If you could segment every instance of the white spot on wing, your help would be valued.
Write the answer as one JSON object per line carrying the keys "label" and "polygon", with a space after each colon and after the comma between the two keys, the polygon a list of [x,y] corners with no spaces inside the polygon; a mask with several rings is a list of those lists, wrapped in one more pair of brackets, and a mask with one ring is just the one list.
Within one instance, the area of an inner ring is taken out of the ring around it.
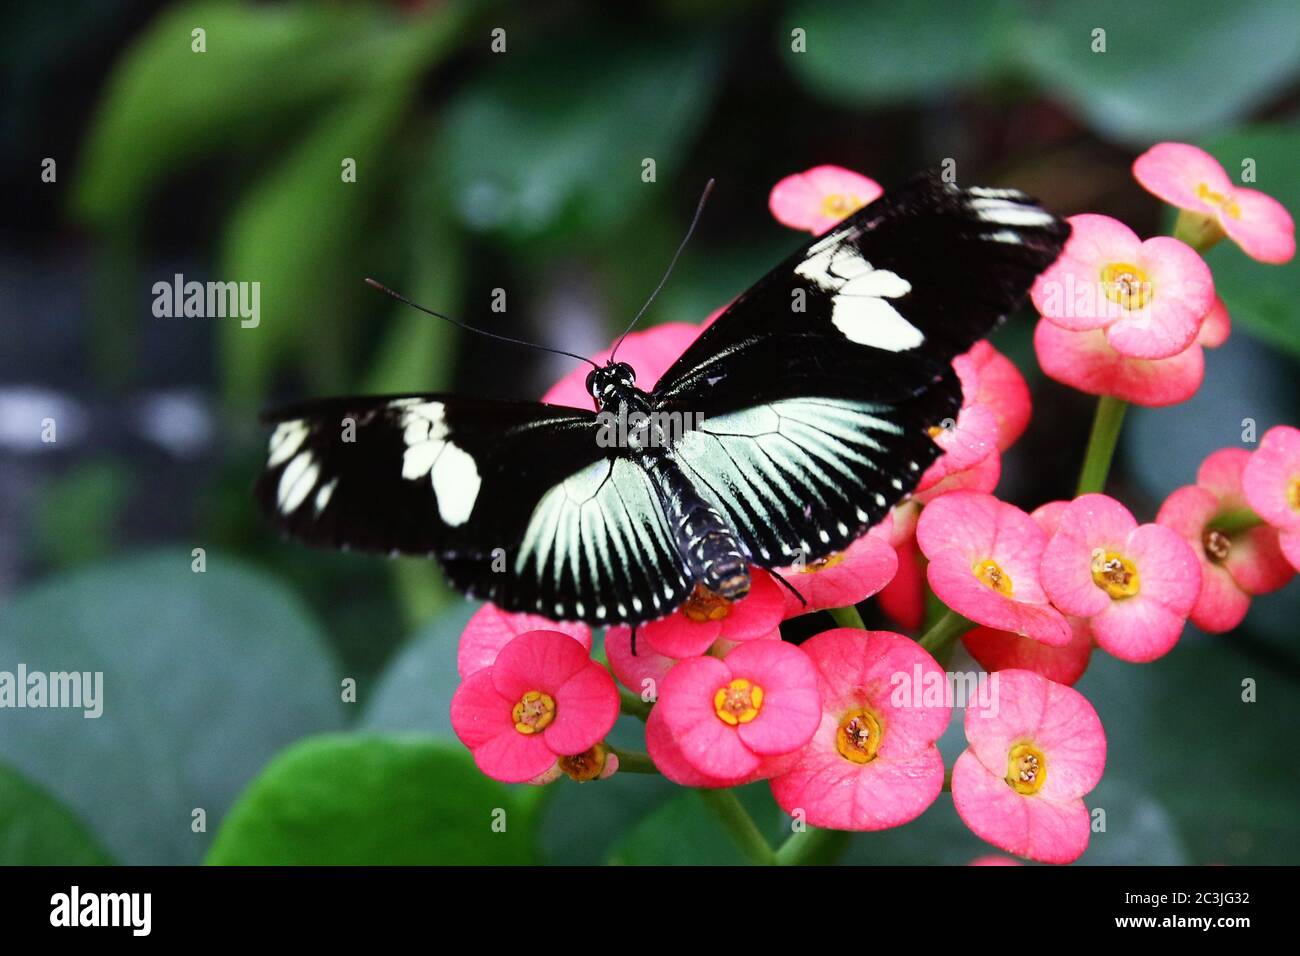
{"label": "white spot on wing", "polygon": [[287,461],[297,452],[309,433],[309,429],[302,420],[284,421],[278,425],[270,437],[269,448],[268,467],[275,467]]}
{"label": "white spot on wing", "polygon": [[456,526],[463,524],[470,516],[481,486],[481,479],[475,461],[470,455],[453,443],[447,441],[432,468],[432,485],[437,501],[440,518],[449,525]]}
{"label": "white spot on wing", "polygon": [[277,503],[282,514],[290,514],[300,506],[314,486],[319,475],[319,467],[314,461],[311,452],[302,452],[293,458],[286,467],[277,486]]}

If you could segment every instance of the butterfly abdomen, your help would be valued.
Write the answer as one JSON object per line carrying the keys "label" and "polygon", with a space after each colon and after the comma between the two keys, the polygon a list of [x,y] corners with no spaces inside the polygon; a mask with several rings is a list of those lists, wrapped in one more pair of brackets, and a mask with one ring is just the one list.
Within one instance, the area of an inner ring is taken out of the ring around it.
{"label": "butterfly abdomen", "polygon": [[701,497],[674,461],[666,454],[647,456],[644,466],[653,479],[676,546],[694,581],[713,593],[732,601],[744,597],[750,589],[748,562],[733,531],[719,513]]}

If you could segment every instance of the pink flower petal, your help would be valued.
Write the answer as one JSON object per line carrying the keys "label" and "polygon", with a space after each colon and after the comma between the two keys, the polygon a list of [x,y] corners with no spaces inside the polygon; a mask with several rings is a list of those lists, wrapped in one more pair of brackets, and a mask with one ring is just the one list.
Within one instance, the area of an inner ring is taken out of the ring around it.
{"label": "pink flower petal", "polygon": [[1120,317],[1106,328],[1106,336],[1110,345],[1123,356],[1150,359],[1160,359],[1175,356],[1192,344],[1200,331],[1201,321],[1214,302],[1214,286],[1209,268],[1197,253],[1184,243],[1171,237],[1153,237],[1142,244],[1137,264],[1147,275],[1152,289],[1151,301],[1144,308],[1128,311],[1121,310]]}
{"label": "pink flower petal", "polygon": [[1000,778],[982,765],[968,749],[959,756],[953,768],[952,787],[954,805],[963,822],[980,838],[1010,853],[1047,863],[1069,863],[1081,856],[1087,846],[1090,834],[1090,817],[1082,799],[1061,803],[1019,795]]}
{"label": "pink flower petal", "polygon": [[1201,186],[1225,196],[1234,190],[1233,184],[1218,161],[1207,152],[1189,144],[1175,143],[1159,143],[1139,156],[1133,163],[1133,175],[1144,188],[1166,202],[1176,207],[1206,213],[1216,211],[1201,196],[1199,191]]}
{"label": "pink flower petal", "polygon": [[1300,430],[1289,426],[1276,426],[1263,435],[1258,449],[1251,456],[1242,474],[1242,486],[1249,504],[1263,519],[1276,527],[1290,530],[1300,528]]}
{"label": "pink flower petal", "polygon": [[476,671],[492,665],[501,649],[515,637],[528,631],[541,630],[558,631],[567,634],[589,651],[591,647],[591,632],[589,627],[581,622],[557,623],[536,615],[505,612],[492,604],[488,603],[481,606],[471,617],[462,633],[458,650],[458,673],[463,678]]}
{"label": "pink flower petal", "polygon": [[620,707],[619,695],[613,679],[605,669],[594,662],[590,663],[563,683],[557,690],[554,697],[556,707],[554,720],[542,731],[547,744],[556,754],[575,754],[584,752],[603,739],[618,719]]}
{"label": "pink flower petal", "polygon": [[877,599],[882,610],[904,630],[917,630],[924,624],[924,602],[925,574],[922,567],[919,550],[914,539],[909,539],[896,549],[897,561],[897,570],[890,582],[878,595]]}
{"label": "pink flower petal", "polygon": [[1285,207],[1271,196],[1251,189],[1235,188],[1231,194],[1240,216],[1220,214],[1219,219],[1226,233],[1248,256],[1264,263],[1279,264],[1289,262],[1295,255],[1294,221]]}
{"label": "pink flower petal", "polygon": [[1129,536],[1137,526],[1131,514],[1117,501],[1102,494],[1088,494],[1075,500],[1061,512],[1057,529],[1044,551],[1041,567],[1043,587],[1053,604],[1067,615],[1089,618],[1106,610],[1113,603],[1110,595],[1095,582],[1092,569],[1093,555],[1098,550],[1127,557]]}
{"label": "pink flower petal", "polygon": [[1081,618],[1068,618],[1073,636],[1067,645],[1056,647],[1003,631],[982,627],[970,631],[963,636],[963,644],[974,659],[989,672],[1013,668],[1033,671],[1057,683],[1073,685],[1084,673],[1090,660],[1092,648],[1092,636],[1087,621]]}
{"label": "pink flower petal", "polygon": [[873,201],[883,193],[882,189],[874,180],[837,166],[823,165],[783,178],[773,187],[769,199],[769,207],[774,217],[785,226],[818,234],[827,230],[857,209]]}
{"label": "pink flower petal", "polygon": [[1028,386],[1023,376],[1014,363],[985,340],[981,340],[966,353],[977,371],[976,403],[991,410],[997,419],[998,425],[997,447],[1004,452],[1014,444],[1027,428],[1032,414],[1032,403]]}
{"label": "pink flower petal", "polygon": [[665,726],[671,734],[683,759],[701,773],[715,778],[728,779],[744,777],[758,769],[760,760],[741,740],[734,727],[723,722],[716,713],[714,699],[716,692],[732,680],[732,670],[725,662],[712,657],[696,657],[679,663],[665,676],[655,710],[662,711]]}
{"label": "pink flower petal", "polygon": [[763,689],[764,696],[758,717],[737,727],[737,733],[746,746],[760,756],[776,756],[789,753],[806,744],[819,724],[821,716],[821,698],[818,687],[818,672],[809,658],[799,647],[779,641],[755,641],[738,647],[727,655],[725,661],[733,676],[747,679]]}
{"label": "pink flower petal", "polygon": [[489,777],[507,783],[525,783],[544,774],[554,765],[556,756],[549,747],[541,734],[528,735],[519,733],[511,727],[471,751],[478,768]]}
{"label": "pink flower petal", "polygon": [[820,610],[854,605],[877,593],[890,582],[898,568],[898,557],[893,547],[883,538],[872,534],[865,534],[853,543],[840,555],[823,565],[813,561],[800,570],[786,569],[781,572],[806,601],[806,605],[787,590],[784,596],[786,619]]}
{"label": "pink flower petal", "polygon": [[760,568],[750,566],[751,584],[748,595],[731,605],[730,612],[721,622],[720,637],[730,641],[744,641],[764,638],[784,619],[785,603],[785,589],[775,581],[769,573]]}
{"label": "pink flower petal", "polygon": [[1056,381],[1092,395],[1109,395],[1149,407],[1158,407],[1179,403],[1193,396],[1203,380],[1204,360],[1202,346],[1194,343],[1183,352],[1169,358],[1151,360],[1121,356],[1108,342],[1101,331],[1077,332],[1067,331],[1044,319],[1037,324],[1034,337],[1036,353],[1044,373]]}
{"label": "pink flower petal", "polygon": [[646,725],[646,743],[648,753],[656,767],[665,777],[681,786],[718,788],[732,786],[744,782],[744,778],[727,779],[715,777],[702,772],[684,758],[676,741],[665,724],[661,711],[656,707],[651,709]]}
{"label": "pink flower petal", "polygon": [[1091,214],[1082,214],[1068,218],[1072,228],[1071,235],[1056,262],[1038,276],[1031,289],[1031,298],[1035,308],[1042,316],[1063,329],[1077,332],[1104,328],[1119,319],[1124,312],[1103,293],[1102,274],[1106,266],[1119,262],[1135,264],[1141,256],[1142,243],[1135,233],[1121,222],[1106,216]]}
{"label": "pink flower petal", "polygon": [[824,716],[812,741],[801,753],[798,763],[785,773],[771,778],[770,785],[774,799],[785,812],[793,816],[802,811],[808,825],[844,830],[871,831],[899,826],[916,818],[932,804],[942,790],[944,769],[938,750],[932,745],[907,757],[893,758],[880,756],[866,764],[857,764],[842,757],[835,746],[839,721],[829,713]]}
{"label": "pink flower petal", "polygon": [[638,637],[637,654],[633,656],[631,646],[631,629],[625,625],[608,628],[605,639],[605,648],[608,661],[614,674],[623,685],[639,696],[650,689],[657,697],[657,690],[663,678],[675,663],[673,659],[657,653]]}
{"label": "pink flower petal", "polygon": [[1216,296],[1214,304],[1203,318],[1200,331],[1196,341],[1205,348],[1216,348],[1222,345],[1229,337],[1231,333],[1231,319],[1225,304]]}
{"label": "pink flower petal", "polygon": [[515,732],[512,714],[513,701],[508,701],[497,692],[489,672],[484,670],[472,674],[459,685],[454,694],[451,704],[451,719],[454,731],[465,746],[473,750],[505,731]]}
{"label": "pink flower petal", "polygon": [[667,617],[646,623],[638,628],[638,649],[645,647],[665,657],[680,659],[698,656],[706,652],[722,633],[722,622],[718,620],[694,621],[680,609]]}
{"label": "pink flower petal", "polygon": [[566,681],[591,663],[587,650],[565,633],[548,630],[530,631],[515,638],[500,651],[494,664],[487,672],[491,674],[496,691],[512,705],[529,691],[542,691],[554,697],[556,692]]}

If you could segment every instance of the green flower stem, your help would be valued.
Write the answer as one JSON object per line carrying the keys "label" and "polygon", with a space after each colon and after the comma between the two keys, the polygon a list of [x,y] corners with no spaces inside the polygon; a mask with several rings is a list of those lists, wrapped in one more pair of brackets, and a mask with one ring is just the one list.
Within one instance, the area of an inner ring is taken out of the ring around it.
{"label": "green flower stem", "polygon": [[846,628],[865,629],[865,625],[855,605],[829,609],[829,611],[837,626]]}
{"label": "green flower stem", "polygon": [[1263,523],[1259,515],[1249,507],[1242,507],[1222,512],[1209,522],[1206,529],[1218,531],[1230,537],[1238,533],[1251,529]]}
{"label": "green flower stem", "polygon": [[1226,235],[1217,219],[1189,210],[1180,210],[1176,219],[1173,231],[1173,236],[1187,244],[1199,253],[1203,253],[1219,242]]}
{"label": "green flower stem", "polygon": [[699,788],[697,792],[718,818],[741,853],[752,863],[759,865],[777,865],[777,856],[733,791],[725,788]]}
{"label": "green flower stem", "polygon": [[952,645],[960,635],[976,625],[955,611],[950,610],[938,621],[918,640],[918,644],[933,656],[938,657]]}
{"label": "green flower stem", "polygon": [[847,846],[852,836],[851,832],[808,826],[804,830],[792,834],[777,850],[776,857],[778,865],[790,866],[807,865],[829,865],[836,860]]}
{"label": "green flower stem", "polygon": [[660,772],[646,753],[638,751],[628,751],[612,746],[607,741],[605,745],[609,752],[618,758],[619,764],[618,769],[619,773],[625,772],[643,774],[659,774]]}
{"label": "green flower stem", "polygon": [[623,714],[636,717],[644,722],[647,718],[653,705],[627,690],[620,688],[620,709]]}
{"label": "green flower stem", "polygon": [[1127,407],[1127,402],[1110,396],[1102,396],[1098,402],[1090,436],[1075,495],[1103,492]]}

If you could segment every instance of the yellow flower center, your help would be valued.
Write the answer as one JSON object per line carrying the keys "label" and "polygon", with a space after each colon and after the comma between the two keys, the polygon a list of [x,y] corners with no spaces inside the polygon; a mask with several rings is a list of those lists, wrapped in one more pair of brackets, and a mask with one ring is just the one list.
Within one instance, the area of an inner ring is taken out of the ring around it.
{"label": "yellow flower center", "polygon": [[1293,510],[1300,511],[1300,477],[1294,477],[1290,482],[1287,491],[1287,499],[1290,506]]}
{"label": "yellow flower center", "polygon": [[758,716],[763,702],[763,689],[743,678],[737,678],[717,690],[714,699],[715,711],[720,720],[732,726],[750,722]]}
{"label": "yellow flower center", "polygon": [[563,756],[558,759],[560,769],[568,776],[578,782],[585,782],[598,778],[605,768],[608,752],[607,748],[601,743],[597,743],[591,748],[579,754]]}
{"label": "yellow flower center", "polygon": [[1222,564],[1229,556],[1231,549],[1231,540],[1229,536],[1217,529],[1210,529],[1205,531],[1202,537],[1202,543],[1205,551],[1210,560],[1217,564]]}
{"label": "yellow flower center", "polygon": [[1144,271],[1129,263],[1117,262],[1106,265],[1102,270],[1101,279],[1105,296],[1125,310],[1134,310],[1143,308],[1152,298],[1154,292],[1153,285]]}
{"label": "yellow flower center", "polygon": [[732,603],[726,598],[706,588],[701,584],[697,584],[691,595],[682,606],[682,613],[692,621],[699,623],[724,619],[729,615]]}
{"label": "yellow flower center", "polygon": [[861,208],[864,204],[860,198],[854,194],[834,193],[824,197],[822,203],[822,214],[828,217],[839,219],[844,218]]}
{"label": "yellow flower center", "polygon": [[845,714],[840,723],[836,735],[836,746],[839,753],[846,759],[857,764],[867,764],[876,757],[882,739],[881,724],[874,714],[863,707]]}
{"label": "yellow flower center", "polygon": [[1016,792],[1025,795],[1032,795],[1042,788],[1046,778],[1046,759],[1042,752],[1030,744],[1022,743],[1011,748],[1008,755],[1008,768],[1005,780]]}
{"label": "yellow flower center", "polygon": [[1092,577],[1096,585],[1106,591],[1109,596],[1116,599],[1121,599],[1138,595],[1140,588],[1139,576],[1135,566],[1130,560],[1115,552],[1108,552],[1101,548],[1097,548],[1092,552],[1091,563]]}
{"label": "yellow flower center", "polygon": [[822,558],[807,562],[800,573],[808,574],[826,570],[834,567],[845,561],[845,556],[843,552],[836,552]]}
{"label": "yellow flower center", "polygon": [[1004,596],[1010,597],[1013,592],[1013,583],[1011,578],[993,559],[986,559],[973,565],[973,573],[980,582],[990,589]]}
{"label": "yellow flower center", "polygon": [[1240,209],[1236,201],[1230,197],[1209,188],[1205,183],[1198,184],[1197,193],[1198,197],[1204,202],[1215,207],[1235,219],[1240,217]]}
{"label": "yellow flower center", "polygon": [[522,734],[529,735],[542,731],[554,720],[556,709],[555,701],[546,693],[534,690],[524,694],[512,709],[512,717],[515,723],[515,729]]}

